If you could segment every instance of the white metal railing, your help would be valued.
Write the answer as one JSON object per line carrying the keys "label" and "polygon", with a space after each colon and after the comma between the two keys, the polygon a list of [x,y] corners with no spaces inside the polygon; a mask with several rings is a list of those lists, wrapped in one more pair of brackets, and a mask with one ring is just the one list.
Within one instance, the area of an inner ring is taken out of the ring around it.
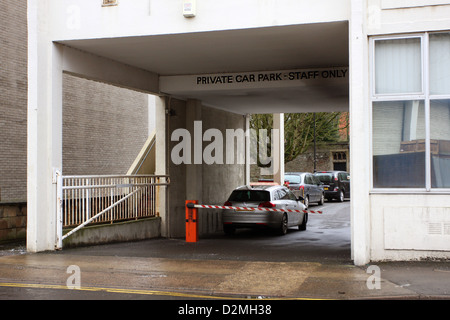
{"label": "white metal railing", "polygon": [[[58,219],[60,224],[57,247],[62,247],[62,240],[66,238],[86,225],[92,223],[103,224],[117,221],[136,220],[142,218],[157,216],[156,207],[157,203],[159,186],[166,186],[170,184],[169,176],[163,175],[101,175],[79,176],[63,176],[57,174]],[[65,227],[74,227],[71,231],[63,236],[61,230]]]}

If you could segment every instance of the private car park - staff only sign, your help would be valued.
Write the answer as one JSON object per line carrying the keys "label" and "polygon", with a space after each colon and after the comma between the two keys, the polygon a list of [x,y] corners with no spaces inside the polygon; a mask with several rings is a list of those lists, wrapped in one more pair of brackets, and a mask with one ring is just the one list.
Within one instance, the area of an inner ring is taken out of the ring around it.
{"label": "private car park - staff only sign", "polygon": [[326,68],[304,69],[299,69],[268,71],[240,72],[232,73],[203,74],[189,75],[160,76],[160,90],[165,93],[172,94],[184,94],[187,92],[197,92],[223,90],[258,89],[292,87],[310,85],[348,85],[348,67],[328,67]]}
{"label": "private car park - staff only sign", "polygon": [[301,70],[290,71],[268,72],[246,73],[231,74],[203,75],[196,76],[196,85],[226,84],[241,83],[250,83],[265,82],[284,81],[307,80],[339,78],[345,78],[347,75],[348,69],[344,68],[335,68],[331,69]]}

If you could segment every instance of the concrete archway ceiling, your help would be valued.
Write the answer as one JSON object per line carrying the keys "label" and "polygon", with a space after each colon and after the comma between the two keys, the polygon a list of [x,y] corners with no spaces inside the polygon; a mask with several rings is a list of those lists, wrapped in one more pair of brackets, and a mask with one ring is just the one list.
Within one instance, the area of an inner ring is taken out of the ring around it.
{"label": "concrete archway ceiling", "polygon": [[[338,22],[218,31],[130,37],[61,41],[62,44],[153,72],[163,76],[283,70],[335,67],[347,67],[349,59],[348,54],[348,21]],[[348,83],[344,86],[295,89],[291,88],[264,89],[258,90],[253,89],[225,92],[198,92],[170,93],[179,98],[192,98],[202,100],[207,105],[239,113],[281,112],[346,110],[348,106]]]}

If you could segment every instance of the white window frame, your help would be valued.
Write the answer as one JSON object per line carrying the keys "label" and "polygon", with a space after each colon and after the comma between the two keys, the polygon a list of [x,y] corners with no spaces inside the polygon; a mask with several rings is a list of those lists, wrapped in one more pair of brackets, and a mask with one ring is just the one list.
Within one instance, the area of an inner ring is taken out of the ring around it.
{"label": "white window frame", "polygon": [[[442,31],[417,33],[413,34],[408,34],[370,37],[369,42],[369,57],[370,79],[370,110],[369,114],[370,120],[370,166],[371,172],[370,179],[371,193],[400,193],[404,194],[413,193],[428,194],[432,193],[443,194],[450,194],[450,188],[431,188],[431,148],[430,143],[431,139],[430,116],[430,104],[431,100],[437,100],[450,99],[450,94],[431,95],[429,85],[429,62],[429,34],[450,33],[450,31]],[[374,188],[373,181],[373,104],[374,102],[393,101],[410,101],[413,100],[419,100],[424,101],[425,113],[425,153],[426,157],[425,162],[425,188]],[[384,94],[376,93],[375,88],[375,45],[376,41],[386,40],[407,39],[420,38],[421,44],[421,51],[422,91],[414,93]]]}

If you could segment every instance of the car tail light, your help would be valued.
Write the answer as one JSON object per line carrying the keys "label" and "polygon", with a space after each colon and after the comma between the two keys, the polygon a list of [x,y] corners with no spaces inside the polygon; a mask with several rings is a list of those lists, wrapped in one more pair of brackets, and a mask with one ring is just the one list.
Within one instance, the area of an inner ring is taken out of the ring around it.
{"label": "car tail light", "polygon": [[258,207],[273,208],[276,206],[276,205],[269,201],[264,202],[260,203]]}
{"label": "car tail light", "polygon": [[336,181],[338,181],[338,178],[336,177],[333,179]]}
{"label": "car tail light", "polygon": [[230,201],[226,201],[224,204],[224,206],[232,206],[232,203]]}
{"label": "car tail light", "polygon": [[305,189],[304,185],[300,185],[299,187],[299,191],[300,190],[303,197],[304,197],[305,193],[305,191],[304,187]]}

